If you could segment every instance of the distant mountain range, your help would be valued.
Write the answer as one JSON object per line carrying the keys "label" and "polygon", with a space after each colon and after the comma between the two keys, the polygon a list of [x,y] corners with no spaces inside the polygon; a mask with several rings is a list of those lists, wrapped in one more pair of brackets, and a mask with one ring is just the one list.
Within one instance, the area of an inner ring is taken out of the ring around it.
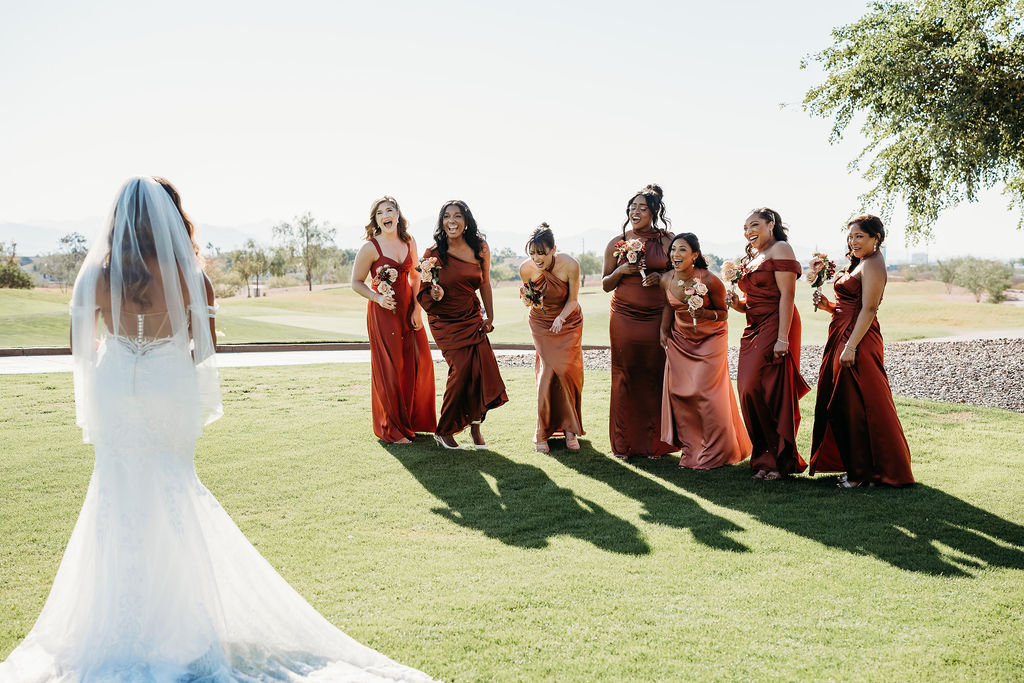
{"label": "distant mountain range", "polygon": [[[27,223],[0,222],[0,242],[16,242],[18,255],[34,256],[57,251],[60,236],[74,232],[82,233],[91,241],[104,218],[91,218],[71,221],[42,221]],[[200,245],[205,251],[208,244],[225,251],[237,248],[250,238],[267,245],[272,242],[272,229],[276,221],[265,220],[258,222],[233,226],[199,224],[196,229]],[[600,255],[613,233],[599,233],[589,231],[568,235],[558,235],[558,250],[574,253],[589,251]],[[486,233],[489,244],[496,251],[509,247],[518,254],[522,253],[526,236],[520,233],[493,230]],[[703,250],[723,258],[736,258],[743,254],[744,243],[738,239],[734,241],[705,241],[702,245]],[[362,243],[363,227],[358,225],[331,223],[337,229],[336,242],[343,247],[355,247]],[[410,220],[410,229],[422,251],[432,242],[433,219]],[[799,261],[807,262],[815,249],[793,243]],[[833,258],[841,259],[842,254],[832,254]]]}

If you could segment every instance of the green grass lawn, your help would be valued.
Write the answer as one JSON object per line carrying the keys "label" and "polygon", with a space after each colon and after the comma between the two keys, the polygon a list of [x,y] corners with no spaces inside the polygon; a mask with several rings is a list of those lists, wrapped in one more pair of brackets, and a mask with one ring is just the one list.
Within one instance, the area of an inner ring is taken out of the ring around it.
{"label": "green grass lawn", "polygon": [[[585,449],[572,455],[555,445],[553,457],[535,454],[529,441],[535,421],[534,377],[529,369],[504,370],[511,403],[491,413],[484,427],[491,451],[443,451],[425,437],[408,446],[388,446],[373,438],[369,423],[366,364],[222,370],[226,416],[206,429],[196,455],[199,475],[271,564],[326,617],[358,640],[445,680],[1019,680],[1024,663],[1024,498],[1020,496],[1024,451],[1024,415],[994,409],[897,399],[920,484],[904,490],[878,488],[838,491],[829,477],[753,482],[747,463],[708,472],[680,471],[671,459],[622,463],[607,456],[608,372],[587,372],[584,401]],[[93,460],[74,424],[70,374],[0,375],[0,658],[23,638],[39,613],[81,505]],[[807,453],[813,394],[805,399],[800,446]]]}
{"label": "green grass lawn", "polygon": [[[217,327],[223,333],[220,343],[311,341],[366,341],[366,301],[344,286],[312,292],[294,292],[256,299],[227,299],[220,302]],[[893,341],[951,335],[977,330],[1024,329],[1024,307],[983,303],[979,304],[946,295],[944,285],[935,281],[893,282],[887,288],[879,317],[885,339]],[[66,346],[68,337],[67,296],[52,292],[0,289],[0,347],[41,346]],[[517,286],[498,286],[494,291],[496,327],[490,338],[495,343],[531,343],[527,311],[519,301]],[[582,289],[580,299],[585,319],[583,344],[608,345],[608,314],[610,295],[596,286]],[[803,326],[803,343],[823,344],[830,317],[825,313],[812,311],[810,287],[802,280],[798,283],[797,300]],[[737,346],[744,325],[742,316],[734,312],[730,317],[730,343]]]}

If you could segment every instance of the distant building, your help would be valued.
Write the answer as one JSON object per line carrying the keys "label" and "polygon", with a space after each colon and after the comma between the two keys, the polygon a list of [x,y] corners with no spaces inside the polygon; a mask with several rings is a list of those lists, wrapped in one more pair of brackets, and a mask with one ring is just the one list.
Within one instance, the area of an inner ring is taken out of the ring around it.
{"label": "distant building", "polygon": [[912,253],[910,263],[914,265],[928,265],[928,254],[925,252],[918,252],[916,253]]}

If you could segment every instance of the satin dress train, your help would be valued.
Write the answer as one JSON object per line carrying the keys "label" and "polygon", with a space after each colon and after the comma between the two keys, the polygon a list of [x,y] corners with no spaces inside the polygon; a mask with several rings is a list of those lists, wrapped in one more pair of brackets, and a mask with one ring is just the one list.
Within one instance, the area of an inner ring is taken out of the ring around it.
{"label": "satin dress train", "polygon": [[895,408],[884,365],[882,335],[876,317],[857,347],[855,365],[842,368],[839,358],[851,334],[862,306],[862,286],[859,278],[846,274],[835,282],[836,306],[829,329],[820,369],[814,419],[810,472],[846,472],[850,481],[903,486],[914,483],[909,448]]}
{"label": "satin dress train", "polygon": [[[480,263],[463,261],[449,254],[447,264],[441,266],[438,282],[444,290],[442,301],[434,301],[430,296],[431,283],[422,282],[418,298],[427,315],[431,333],[449,368],[436,434],[446,436],[460,432],[473,422],[483,421],[488,411],[504,404],[508,400],[498,366],[487,336],[481,329],[483,321],[480,301],[476,293],[482,282],[482,269]],[[438,256],[437,248],[431,247],[424,254],[424,258]]]}
{"label": "satin dress train", "polygon": [[764,470],[784,474],[802,472],[807,466],[797,450],[796,435],[800,421],[799,400],[811,390],[800,374],[801,326],[799,315],[795,308],[788,336],[789,352],[779,360],[774,358],[773,350],[779,335],[779,305],[781,294],[775,279],[775,272],[790,272],[801,276],[802,268],[797,260],[765,259],[739,281],[738,286],[746,295],[746,326],[740,342],[737,382],[741,412],[753,449],[750,465],[754,471]]}
{"label": "satin dress train", "polygon": [[[681,449],[680,466],[695,469],[709,469],[740,462],[750,455],[752,446],[743,424],[729,373],[728,354],[728,325],[725,319],[719,321],[698,319],[695,327],[687,305],[668,290],[667,299],[674,312],[674,319],[667,345],[661,420],[663,441]],[[711,300],[724,301],[725,291],[723,282],[704,271],[701,279],[710,288],[704,299],[707,306]]]}
{"label": "satin dress train", "polygon": [[542,307],[530,309],[529,322],[536,350],[535,373],[538,396],[538,419],[534,441],[539,443],[558,433],[585,434],[582,424],[581,411],[584,372],[582,349],[583,315],[578,305],[564,321],[560,331],[556,333],[550,330],[551,324],[564,307],[569,295],[569,284],[555,276],[551,271],[552,265],[541,273],[537,282],[543,295]]}
{"label": "satin dress train", "polygon": [[397,305],[395,311],[390,311],[372,302],[367,304],[367,323],[371,360],[371,397],[373,430],[377,437],[389,443],[414,438],[416,432],[433,432],[436,428],[436,413],[434,391],[434,369],[425,329],[413,330],[410,322],[414,301],[408,275],[414,264],[411,248],[401,263],[384,255],[376,238],[370,238],[379,255],[369,270],[375,276],[381,268],[392,267],[399,273],[392,292]]}

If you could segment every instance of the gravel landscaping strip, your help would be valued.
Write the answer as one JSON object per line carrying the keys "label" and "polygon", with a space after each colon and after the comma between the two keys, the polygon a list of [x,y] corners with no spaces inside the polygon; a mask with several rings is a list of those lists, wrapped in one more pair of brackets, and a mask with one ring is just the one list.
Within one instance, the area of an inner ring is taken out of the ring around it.
{"label": "gravel landscaping strip", "polygon": [[[990,406],[1024,413],[1024,339],[979,339],[953,342],[903,342],[885,345],[886,368],[894,394],[899,396],[956,403]],[[802,346],[801,371],[806,381],[812,386],[816,384],[823,346]],[[592,349],[583,351],[585,369],[610,370],[610,351],[606,349]],[[534,352],[499,356],[498,365],[509,367],[533,367]],[[735,378],[739,348],[729,348],[730,375]]]}

